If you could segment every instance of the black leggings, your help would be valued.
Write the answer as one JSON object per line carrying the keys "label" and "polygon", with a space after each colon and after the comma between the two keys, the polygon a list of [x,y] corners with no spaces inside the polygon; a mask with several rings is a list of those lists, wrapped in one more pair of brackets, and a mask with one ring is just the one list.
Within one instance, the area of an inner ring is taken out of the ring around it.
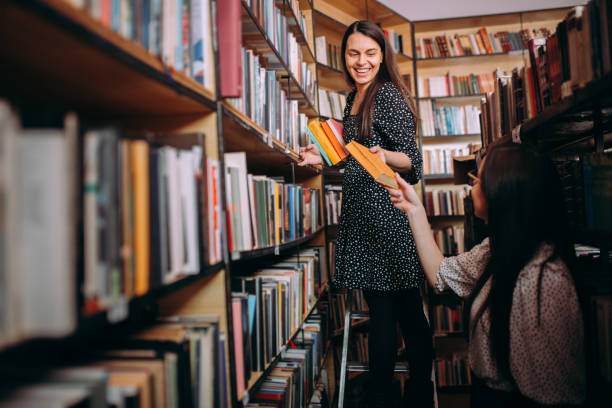
{"label": "black leggings", "polygon": [[423,311],[423,304],[418,288],[394,292],[362,291],[368,304],[370,313],[370,326],[368,339],[370,375],[374,386],[385,388],[391,384],[397,352],[397,322],[399,322],[406,348],[411,380],[429,382],[431,375],[433,352],[432,336],[430,328]]}

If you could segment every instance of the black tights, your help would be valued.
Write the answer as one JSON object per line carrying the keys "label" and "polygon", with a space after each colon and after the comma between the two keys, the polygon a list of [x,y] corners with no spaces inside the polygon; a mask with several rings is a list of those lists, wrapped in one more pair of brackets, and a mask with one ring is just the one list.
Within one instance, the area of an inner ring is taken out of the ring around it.
{"label": "black tights", "polygon": [[368,338],[370,374],[373,386],[379,389],[388,389],[392,381],[393,373],[397,352],[397,322],[399,322],[406,348],[410,373],[410,381],[425,382],[430,382],[433,354],[433,348],[431,331],[423,311],[423,305],[418,288],[394,292],[362,291],[368,304],[370,313],[370,329]]}

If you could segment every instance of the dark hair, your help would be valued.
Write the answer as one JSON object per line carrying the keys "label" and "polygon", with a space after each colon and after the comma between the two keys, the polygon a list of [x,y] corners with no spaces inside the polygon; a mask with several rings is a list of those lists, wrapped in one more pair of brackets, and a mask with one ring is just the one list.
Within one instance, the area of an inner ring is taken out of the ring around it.
{"label": "dark hair", "polygon": [[342,57],[342,64],[346,81],[354,88],[355,82],[347,69],[345,57],[347,42],[351,34],[360,33],[371,38],[378,43],[383,54],[383,59],[378,73],[368,88],[358,111],[356,121],[358,128],[358,140],[365,140],[370,137],[373,119],[374,103],[375,96],[379,88],[386,82],[392,82],[400,92],[416,119],[416,113],[408,91],[399,72],[399,68],[395,59],[393,51],[382,29],[376,24],[370,21],[363,20],[361,21],[356,21],[347,28],[343,37],[341,49]]}
{"label": "dark hair", "polygon": [[[550,160],[529,147],[504,140],[488,146],[480,177],[481,188],[488,205],[488,229],[491,257],[483,275],[476,287],[481,288],[488,278],[492,277],[491,291],[482,309],[477,312],[470,327],[475,327],[476,322],[486,307],[490,307],[491,319],[491,340],[493,355],[504,377],[512,381],[509,365],[510,314],[514,289],[519,273],[537,252],[542,243],[548,243],[554,248],[552,254],[542,265],[560,256],[570,269],[574,263],[575,254],[569,238],[566,213],[561,183],[555,167]],[[537,291],[539,308],[541,277],[540,272]],[[472,299],[478,294],[472,293]]]}

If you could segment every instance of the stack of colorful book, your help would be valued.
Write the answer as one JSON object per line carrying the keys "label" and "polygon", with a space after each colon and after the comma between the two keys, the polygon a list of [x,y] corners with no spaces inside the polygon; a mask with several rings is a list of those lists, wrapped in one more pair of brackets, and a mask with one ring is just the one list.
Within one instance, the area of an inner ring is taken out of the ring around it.
{"label": "stack of colorful book", "polygon": [[309,122],[307,132],[310,139],[317,147],[323,159],[329,166],[333,166],[342,161],[345,161],[348,155],[343,137],[343,128],[340,123],[333,119],[329,119],[325,121],[315,119]]}

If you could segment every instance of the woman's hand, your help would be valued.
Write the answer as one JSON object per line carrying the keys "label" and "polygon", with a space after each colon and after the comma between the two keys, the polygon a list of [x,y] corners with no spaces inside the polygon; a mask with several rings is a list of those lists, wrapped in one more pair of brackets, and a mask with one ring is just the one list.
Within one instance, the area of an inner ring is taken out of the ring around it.
{"label": "woman's hand", "polygon": [[378,156],[383,162],[387,163],[386,150],[377,145],[370,148],[370,152],[377,154]]}
{"label": "woman's hand", "polygon": [[414,189],[413,186],[408,183],[396,173],[395,174],[396,179],[400,188],[399,190],[396,189],[386,188],[390,195],[391,201],[395,207],[408,214],[420,211],[424,211],[424,208],[420,200],[418,195]]}
{"label": "woman's hand", "polygon": [[310,144],[300,149],[300,156],[301,160],[298,164],[298,166],[315,165],[322,164],[322,157],[315,144]]}

